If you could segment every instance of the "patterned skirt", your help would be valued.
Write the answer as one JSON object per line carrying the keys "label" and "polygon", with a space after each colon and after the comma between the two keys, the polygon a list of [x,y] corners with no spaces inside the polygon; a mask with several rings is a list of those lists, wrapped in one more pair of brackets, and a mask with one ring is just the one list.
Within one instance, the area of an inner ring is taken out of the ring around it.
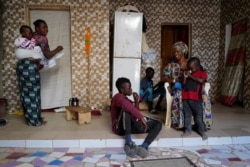
{"label": "patterned skirt", "polygon": [[174,90],[173,93],[173,101],[171,109],[172,125],[172,127],[176,129],[180,129],[184,127],[184,114],[183,109],[182,96],[182,92],[178,90]]}
{"label": "patterned skirt", "polygon": [[19,87],[20,93],[20,98],[24,112],[25,117],[28,125],[34,126],[38,126],[42,125],[41,110],[41,97],[40,93],[41,89],[40,80],[40,73],[38,67],[36,63],[28,59],[23,59],[18,61],[16,68],[16,72],[18,80]]}

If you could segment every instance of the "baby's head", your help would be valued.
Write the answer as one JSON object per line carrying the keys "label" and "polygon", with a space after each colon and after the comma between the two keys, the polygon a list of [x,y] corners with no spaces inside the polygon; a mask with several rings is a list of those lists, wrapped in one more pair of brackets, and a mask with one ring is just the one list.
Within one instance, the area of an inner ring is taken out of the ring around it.
{"label": "baby's head", "polygon": [[25,25],[22,25],[19,30],[21,35],[23,36],[21,37],[24,37],[30,40],[31,39],[33,35],[33,31],[32,30],[29,26]]}

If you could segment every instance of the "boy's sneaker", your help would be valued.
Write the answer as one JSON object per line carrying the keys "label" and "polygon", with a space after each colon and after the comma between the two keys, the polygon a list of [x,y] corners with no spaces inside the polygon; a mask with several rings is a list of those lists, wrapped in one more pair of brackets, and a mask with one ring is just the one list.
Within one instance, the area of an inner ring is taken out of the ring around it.
{"label": "boy's sneaker", "polygon": [[125,152],[127,156],[134,158],[137,156],[137,147],[135,143],[131,141],[131,142],[125,144],[124,149]]}
{"label": "boy's sneaker", "polygon": [[202,140],[207,140],[208,138],[206,134],[203,134],[202,136]]}
{"label": "boy's sneaker", "polygon": [[137,149],[137,155],[141,157],[142,158],[144,158],[148,156],[149,154],[149,153],[144,147],[140,146],[138,146]]}
{"label": "boy's sneaker", "polygon": [[149,111],[151,112],[149,113],[154,114],[159,114],[157,110],[153,109]]}

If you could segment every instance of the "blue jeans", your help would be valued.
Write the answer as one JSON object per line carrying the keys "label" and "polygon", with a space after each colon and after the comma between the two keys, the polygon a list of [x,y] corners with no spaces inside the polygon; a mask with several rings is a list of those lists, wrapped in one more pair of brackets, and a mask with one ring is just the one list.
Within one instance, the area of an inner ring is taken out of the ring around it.
{"label": "blue jeans", "polygon": [[[125,134],[140,134],[145,133],[142,125],[140,122],[135,120],[130,113],[124,112],[123,114],[123,118],[124,124],[123,122]],[[150,145],[153,141],[158,135],[160,132],[162,128],[162,124],[160,121],[152,119],[151,119],[147,121],[147,128],[146,133],[148,133],[144,141]]]}
{"label": "blue jeans", "polygon": [[142,102],[154,101],[152,100],[154,99],[160,95],[163,96],[165,96],[166,92],[164,87],[159,87],[156,89],[154,91],[152,87],[150,87],[148,88],[144,91],[145,90],[140,89],[140,97],[144,97],[142,98]]}

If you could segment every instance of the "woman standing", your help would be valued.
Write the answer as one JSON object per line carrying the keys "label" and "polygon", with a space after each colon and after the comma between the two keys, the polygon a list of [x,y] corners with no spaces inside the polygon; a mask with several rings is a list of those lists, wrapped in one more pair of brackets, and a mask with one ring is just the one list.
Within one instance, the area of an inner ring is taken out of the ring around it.
{"label": "woman standing", "polygon": [[[40,126],[47,123],[45,122],[41,116],[41,93],[40,74],[39,69],[40,71],[43,67],[38,61],[31,58],[26,58],[18,61],[17,65],[16,70],[18,81],[20,92],[20,98],[24,112],[25,118],[28,125],[33,126]],[[34,37],[36,41],[36,44],[41,47],[41,49],[45,57],[49,59],[56,55],[56,53],[57,53],[63,49],[63,47],[59,46],[55,49],[51,51],[50,50],[47,37],[46,38],[48,31],[47,23],[43,20],[37,20],[33,23],[35,27],[35,32]]]}
{"label": "woman standing", "polygon": [[186,56],[188,52],[188,48],[187,45],[183,42],[179,41],[181,42],[177,42],[173,45],[174,57],[174,61],[168,64],[164,71],[165,73],[164,81],[170,83],[170,87],[168,90],[173,97],[173,101],[171,109],[171,118],[172,126],[177,129],[180,129],[184,127],[184,117],[182,101],[182,83],[184,76],[184,72],[187,68],[187,64],[188,58],[187,60]]}

